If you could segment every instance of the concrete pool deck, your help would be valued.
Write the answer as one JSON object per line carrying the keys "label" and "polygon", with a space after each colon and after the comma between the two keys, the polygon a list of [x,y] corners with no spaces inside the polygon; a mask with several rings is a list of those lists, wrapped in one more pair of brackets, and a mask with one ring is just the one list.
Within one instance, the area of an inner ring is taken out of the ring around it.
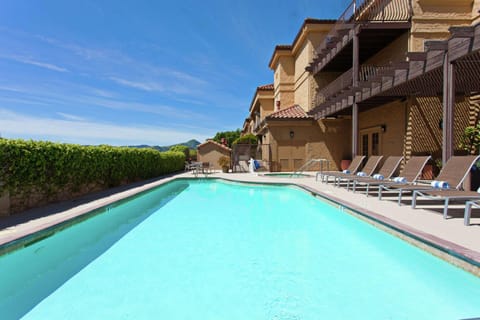
{"label": "concrete pool deck", "polygon": [[[395,201],[387,200],[378,200],[375,195],[367,196],[363,193],[354,193],[345,189],[316,181],[314,176],[299,178],[277,177],[270,177],[246,173],[216,173],[208,174],[208,178],[221,178],[231,181],[261,183],[292,184],[302,187],[313,193],[324,196],[353,210],[353,214],[362,219],[366,216],[371,217],[367,221],[420,247],[424,241],[442,249],[438,252],[433,253],[467,270],[480,276],[480,211],[473,211],[470,226],[464,226],[463,221],[463,204],[451,207],[451,219],[442,219],[440,201],[438,207],[428,203],[428,210],[421,208],[413,209],[408,205],[398,206]],[[192,173],[188,172],[112,189],[82,197],[78,199],[29,210],[21,214],[0,218],[0,246],[77,217],[94,210],[177,178],[195,178]],[[464,261],[459,261],[445,252],[465,257],[476,265],[462,265]],[[421,239],[420,243],[410,237]],[[202,173],[198,178],[205,178]]]}

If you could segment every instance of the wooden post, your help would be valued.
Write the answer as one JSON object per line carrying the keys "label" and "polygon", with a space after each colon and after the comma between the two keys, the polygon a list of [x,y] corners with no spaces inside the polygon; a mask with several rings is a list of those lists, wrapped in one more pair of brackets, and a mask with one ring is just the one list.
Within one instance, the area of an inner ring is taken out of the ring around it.
{"label": "wooden post", "polygon": [[443,84],[443,121],[442,144],[442,158],[443,166],[448,161],[453,154],[453,124],[454,116],[455,94],[455,65],[449,60],[449,56],[448,51],[444,59]]}
{"label": "wooden post", "polygon": [[[352,68],[353,78],[352,82],[353,88],[357,88],[359,83],[359,41],[358,37],[357,28],[355,27],[353,39]],[[356,98],[354,96],[354,102],[352,106],[352,160],[358,153],[358,106],[356,102]]]}

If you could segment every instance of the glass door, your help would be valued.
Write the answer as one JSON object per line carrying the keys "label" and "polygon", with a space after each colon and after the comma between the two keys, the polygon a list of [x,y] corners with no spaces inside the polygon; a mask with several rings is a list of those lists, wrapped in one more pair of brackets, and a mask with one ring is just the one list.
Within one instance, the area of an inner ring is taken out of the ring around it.
{"label": "glass door", "polygon": [[381,155],[382,152],[381,147],[381,130],[380,126],[375,128],[365,129],[360,131],[360,153],[368,157],[372,155]]}

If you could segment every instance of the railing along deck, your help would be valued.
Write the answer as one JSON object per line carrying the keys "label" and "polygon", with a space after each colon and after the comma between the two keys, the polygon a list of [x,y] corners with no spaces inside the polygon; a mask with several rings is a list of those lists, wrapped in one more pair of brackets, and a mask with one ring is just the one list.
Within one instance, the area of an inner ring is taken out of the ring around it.
{"label": "railing along deck", "polygon": [[264,118],[261,120],[256,121],[254,126],[253,130],[255,133],[262,128],[265,124],[265,118]]}
{"label": "railing along deck", "polygon": [[345,35],[354,26],[359,23],[371,22],[373,23],[384,22],[393,22],[408,21],[412,15],[412,11],[411,0],[353,0],[350,4],[340,16],[322,43],[316,49],[316,57],[313,61],[320,60],[322,56],[328,53],[337,41],[341,41]]}
{"label": "railing along deck", "polygon": [[326,86],[318,90],[316,98],[316,105],[323,103],[329,98],[340,92],[345,89],[352,86],[353,78],[353,71],[354,70],[350,69],[338,77],[338,78],[331,82]]}
{"label": "railing along deck", "polygon": [[367,21],[374,22],[386,22],[405,21],[409,20],[412,14],[411,4],[411,0],[360,0],[355,5],[356,9],[354,15],[355,21],[363,22]]}
{"label": "railing along deck", "polygon": [[[348,70],[326,86],[318,90],[316,97],[316,104],[317,106],[323,103],[330,98],[338,94],[347,89],[351,88],[353,84],[353,69]],[[363,65],[362,65],[359,72],[359,82],[365,82],[370,80],[374,77],[377,76],[380,72],[391,68],[390,66]]]}

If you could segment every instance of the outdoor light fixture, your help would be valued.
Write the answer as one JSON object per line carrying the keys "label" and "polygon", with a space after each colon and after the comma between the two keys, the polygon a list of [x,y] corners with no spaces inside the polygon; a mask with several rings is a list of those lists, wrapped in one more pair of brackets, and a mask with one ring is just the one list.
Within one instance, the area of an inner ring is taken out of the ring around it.
{"label": "outdoor light fixture", "polygon": [[386,132],[386,125],[384,124],[385,125],[381,125],[381,130],[382,132]]}
{"label": "outdoor light fixture", "polygon": [[290,138],[293,139],[294,138],[294,134],[295,134],[293,130],[289,132]]}

